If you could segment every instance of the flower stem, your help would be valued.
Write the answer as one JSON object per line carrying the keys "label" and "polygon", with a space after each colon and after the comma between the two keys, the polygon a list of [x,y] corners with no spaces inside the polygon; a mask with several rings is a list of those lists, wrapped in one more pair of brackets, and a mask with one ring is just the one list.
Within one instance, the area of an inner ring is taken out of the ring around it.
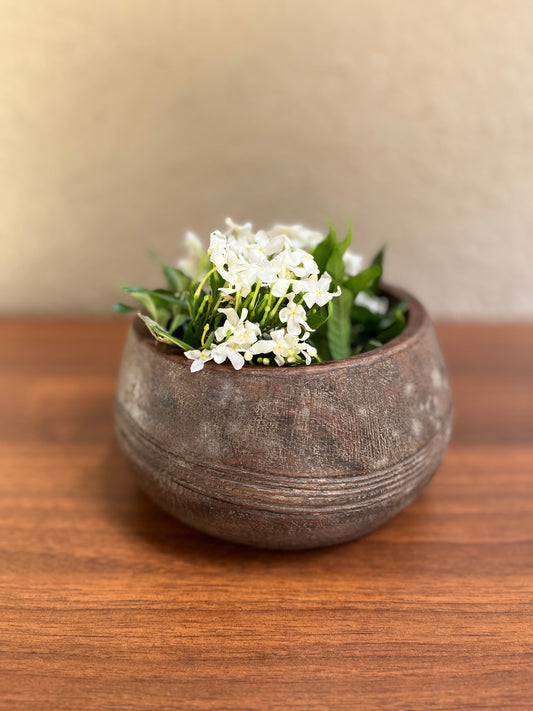
{"label": "flower stem", "polygon": [[223,295],[219,293],[219,295],[216,301],[210,307],[208,311],[207,315],[208,319],[212,314],[216,313],[219,306],[222,300],[223,296]]}
{"label": "flower stem", "polygon": [[272,296],[271,292],[272,290],[272,286],[271,288],[266,296],[262,301],[255,317],[259,320],[266,310],[270,311]]}
{"label": "flower stem", "polygon": [[285,297],[285,295],[280,297],[279,297],[277,301],[274,306],[270,312],[270,320],[275,315],[278,310],[281,303]]}
{"label": "flower stem", "polygon": [[204,285],[208,279],[216,270],[215,266],[214,268],[209,271],[202,280],[199,284],[194,294],[194,301],[196,302],[199,298],[202,291]]}
{"label": "flower stem", "polygon": [[244,305],[248,308],[250,314],[252,314],[257,300],[258,294],[262,284],[262,283],[259,279],[256,283],[256,286],[253,292],[251,292]]}

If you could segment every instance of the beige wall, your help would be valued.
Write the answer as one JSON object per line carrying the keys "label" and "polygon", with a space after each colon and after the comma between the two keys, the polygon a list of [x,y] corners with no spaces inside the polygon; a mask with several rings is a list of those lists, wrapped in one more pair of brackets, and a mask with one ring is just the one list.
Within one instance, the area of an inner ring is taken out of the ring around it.
{"label": "beige wall", "polygon": [[228,215],[266,227],[276,221],[301,221],[320,228],[329,215],[341,224],[347,214],[353,216],[359,249],[368,255],[385,241],[389,246],[387,276],[421,296],[436,316],[511,317],[533,316],[533,2],[527,0],[152,0],[2,0],[0,8],[0,310],[5,313],[107,312],[120,283],[154,283],[155,269],[144,256],[150,246],[169,259],[176,255],[181,234],[188,227],[206,235]]}

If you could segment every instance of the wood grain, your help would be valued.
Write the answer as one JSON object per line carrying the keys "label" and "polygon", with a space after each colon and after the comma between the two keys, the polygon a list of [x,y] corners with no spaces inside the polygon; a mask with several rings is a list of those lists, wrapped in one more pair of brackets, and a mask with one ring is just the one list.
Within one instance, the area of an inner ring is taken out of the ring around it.
{"label": "wood grain", "polygon": [[533,325],[478,326],[442,324],[438,331],[454,389],[456,423],[452,445],[442,467],[424,494],[394,521],[362,540],[329,549],[294,553],[258,551],[211,539],[182,525],[160,511],[139,492],[116,445],[112,428],[112,398],[126,321],[3,321],[0,363],[0,709],[21,709],[226,709],[341,709],[532,709],[533,690],[533,486]]}

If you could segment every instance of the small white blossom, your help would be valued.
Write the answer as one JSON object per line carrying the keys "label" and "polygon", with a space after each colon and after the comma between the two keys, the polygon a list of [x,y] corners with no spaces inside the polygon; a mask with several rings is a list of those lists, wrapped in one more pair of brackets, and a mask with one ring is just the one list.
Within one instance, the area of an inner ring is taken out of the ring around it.
{"label": "small white blossom", "polygon": [[195,372],[199,371],[203,369],[205,363],[213,358],[213,354],[211,350],[207,349],[201,350],[193,350],[185,351],[185,356],[189,359],[193,360],[190,368],[191,372]]}
{"label": "small white blossom", "polygon": [[209,259],[215,267],[220,275],[227,281],[228,276],[227,263],[228,253],[227,237],[217,230],[210,234],[210,246],[208,251]]}
{"label": "small white blossom", "polygon": [[240,370],[243,366],[245,362],[244,355],[240,352],[241,348],[241,344],[234,339],[230,339],[227,341],[216,345],[213,349],[213,358],[218,365],[223,362],[228,358],[235,370]]}
{"label": "small white blossom", "polygon": [[278,278],[274,283],[272,287],[272,295],[277,298],[285,296],[293,283],[291,279],[282,278]]}
{"label": "small white blossom", "polygon": [[[285,363],[285,359],[288,355],[291,348],[291,343],[287,342],[287,332],[284,328],[270,332],[270,339],[264,339],[255,343],[251,348],[252,353],[257,354],[273,353],[276,363],[280,366]],[[295,339],[297,342],[297,337]]]}
{"label": "small white blossom", "polygon": [[311,360],[317,356],[317,349],[309,344],[303,343],[301,346],[301,353],[303,353],[307,365],[311,364]]}
{"label": "small white blossom", "polygon": [[302,249],[309,251],[313,249],[324,239],[324,235],[319,232],[310,230],[299,225],[288,226],[284,225],[276,225],[267,233],[272,237],[283,235],[287,237],[295,248]]}
{"label": "small white blossom", "polygon": [[269,333],[269,338],[258,341],[251,347],[251,353],[258,354],[273,353],[277,366],[282,366],[286,362],[296,362],[296,357],[303,353],[306,363],[310,364],[312,358],[317,355],[316,349],[304,341],[310,335],[306,332],[303,337],[299,339],[297,335],[291,334],[284,329],[279,329]]}
{"label": "small white blossom", "polygon": [[270,285],[278,283],[278,276],[277,272],[271,261],[267,261],[263,264],[259,264],[257,268],[257,279],[261,280],[262,284],[266,285]]}
{"label": "small white blossom", "polygon": [[252,223],[249,222],[242,225],[237,224],[229,217],[225,220],[227,227],[226,236],[230,236],[244,238],[253,235],[252,230]]}
{"label": "small white blossom", "polygon": [[269,236],[264,230],[259,230],[255,235],[252,243],[249,243],[249,251],[251,258],[260,261],[280,251],[284,245],[284,240],[278,237],[274,238]]}
{"label": "small white blossom", "polygon": [[224,308],[217,310],[226,316],[226,320],[224,324],[215,330],[215,336],[218,341],[223,341],[230,334],[230,340],[240,348],[247,349],[251,344],[255,342],[260,334],[260,328],[257,324],[247,320],[248,310],[243,307],[240,317],[234,308]]}
{"label": "small white blossom", "polygon": [[180,259],[177,263],[177,267],[187,275],[192,278],[200,276],[199,271],[199,266],[202,260],[205,259],[205,251],[202,244],[196,235],[192,232],[188,231],[185,236],[185,243],[187,250],[187,257]]}
{"label": "small white blossom", "polygon": [[312,255],[303,250],[293,250],[291,254],[293,267],[292,270],[297,277],[301,278],[305,278],[310,276],[319,274],[319,269]]}
{"label": "small white blossom", "polygon": [[259,280],[264,284],[269,284],[274,283],[277,279],[277,273],[271,262],[262,256],[261,258],[254,262],[247,262],[243,261],[240,266],[236,268],[234,279],[238,279],[247,286],[251,286]]}
{"label": "small white blossom", "polygon": [[288,293],[288,305],[279,311],[279,318],[282,323],[286,323],[287,332],[292,335],[300,335],[302,325],[305,329],[309,330],[306,318],[307,318],[307,314],[303,306],[295,303],[293,293]]}
{"label": "small white blossom", "polygon": [[303,292],[303,299],[309,309],[315,305],[323,306],[335,297],[340,295],[341,291],[340,287],[334,292],[329,291],[332,279],[329,273],[325,272],[319,280],[315,279],[301,280],[296,283],[294,288],[299,292]]}
{"label": "small white blossom", "polygon": [[358,274],[362,269],[363,261],[363,257],[354,253],[348,250],[343,254],[343,259],[345,266],[345,271],[348,276],[354,276]]}
{"label": "small white blossom", "polygon": [[387,313],[389,303],[387,297],[380,297],[369,294],[361,290],[356,296],[354,302],[356,305],[364,307],[373,313],[383,315]]}
{"label": "small white blossom", "polygon": [[292,274],[300,278],[305,278],[320,272],[315,261],[311,255],[303,250],[297,249],[291,249],[290,246],[287,246],[274,257],[272,261],[276,268],[280,277],[287,277]]}

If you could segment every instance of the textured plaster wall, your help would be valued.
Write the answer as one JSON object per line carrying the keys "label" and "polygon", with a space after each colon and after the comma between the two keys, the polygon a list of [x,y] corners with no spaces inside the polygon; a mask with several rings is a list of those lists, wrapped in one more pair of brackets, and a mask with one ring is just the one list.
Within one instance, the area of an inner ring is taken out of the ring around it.
{"label": "textured plaster wall", "polygon": [[120,283],[154,283],[156,271],[145,255],[150,246],[168,259],[177,254],[180,236],[188,227],[206,235],[228,215],[266,227],[276,221],[303,222],[320,228],[328,216],[340,223],[350,214],[354,221],[358,248],[368,256],[384,242],[388,243],[387,277],[419,294],[435,316],[482,317],[533,316],[533,3],[529,0],[177,0],[4,0],[0,5],[0,310],[5,313],[106,313]]}

